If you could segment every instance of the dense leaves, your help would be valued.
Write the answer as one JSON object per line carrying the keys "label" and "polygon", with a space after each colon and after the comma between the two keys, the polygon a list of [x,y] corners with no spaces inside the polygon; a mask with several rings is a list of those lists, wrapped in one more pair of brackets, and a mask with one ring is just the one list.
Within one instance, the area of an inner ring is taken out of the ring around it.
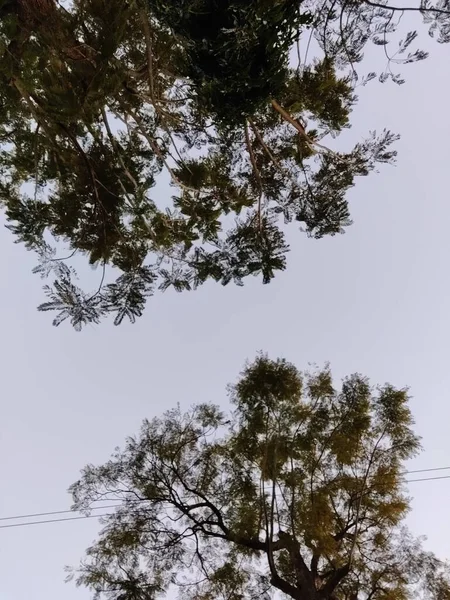
{"label": "dense leaves", "polygon": [[374,389],[364,376],[351,375],[336,389],[329,368],[303,374],[288,362],[260,356],[246,368],[230,391],[234,410],[227,416],[216,405],[198,405],[184,415],[179,407],[152,421],[145,421],[138,436],[131,438],[104,466],[86,466],[79,481],[71,487],[75,508],[89,512],[100,501],[118,501],[117,508],[104,519],[104,528],[75,575],[78,584],[88,587],[96,596],[119,600],[162,597],[168,590],[186,600],[269,598],[277,591],[294,600],[445,600],[450,598],[449,569],[406,531],[403,521],[409,507],[404,488],[404,462],[416,453],[420,444],[413,432],[407,392],[387,384]]}
{"label": "dense leaves", "polygon": [[[76,328],[114,312],[115,324],[141,316],[147,296],[160,289],[190,290],[209,280],[241,283],[250,275],[260,276],[265,284],[287,265],[284,223],[298,222],[308,235],[318,238],[341,233],[351,223],[346,194],[358,178],[395,159],[393,133],[370,134],[367,141],[346,152],[337,151],[334,137],[349,126],[357,82],[356,67],[369,40],[385,48],[395,30],[397,8],[371,2],[309,2],[254,0],[247,2],[207,0],[127,0],[76,0],[65,7],[51,0],[0,0],[0,198],[11,232],[47,265],[36,272],[57,276],[53,285],[45,289],[51,300],[39,309],[60,311],[53,324],[58,325],[65,314]],[[71,265],[56,267],[60,257],[83,255],[91,265],[101,265],[99,289],[82,293]],[[440,0],[435,7],[425,3],[418,8],[431,33],[444,43],[450,39],[449,0]],[[426,54],[415,48],[417,33],[413,30],[404,37],[379,79],[402,82],[390,65],[423,59]],[[321,51],[309,61],[306,50],[295,69],[289,63],[289,50],[315,36]],[[110,284],[110,274],[120,270],[116,284]],[[359,81],[365,83],[377,75],[371,72]]]}
{"label": "dense leaves", "polygon": [[206,115],[211,113],[222,126],[240,125],[245,117],[267,104],[267,100],[282,93],[288,75],[287,66],[288,54],[294,40],[299,38],[300,26],[312,23],[313,15],[308,12],[302,14],[298,0],[284,0],[275,3],[269,0],[253,0],[238,3],[232,0],[194,0],[174,1],[160,0],[152,4],[152,11],[160,22],[168,26],[182,41],[186,48],[185,62],[182,68],[183,75],[191,79],[195,87],[198,101]]}

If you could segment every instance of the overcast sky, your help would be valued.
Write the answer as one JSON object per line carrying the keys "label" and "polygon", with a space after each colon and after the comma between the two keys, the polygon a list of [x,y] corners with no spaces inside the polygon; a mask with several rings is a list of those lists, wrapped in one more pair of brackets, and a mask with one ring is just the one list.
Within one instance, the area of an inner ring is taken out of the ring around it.
{"label": "overcast sky", "polygon": [[[369,376],[373,383],[390,382],[397,386],[410,386],[417,431],[423,438],[424,451],[411,468],[450,467],[449,401],[450,379],[450,289],[449,274],[450,240],[449,166],[450,123],[448,115],[449,79],[449,48],[432,43],[422,28],[422,38],[433,54],[427,61],[406,68],[407,83],[402,87],[374,82],[362,90],[359,104],[353,115],[353,129],[337,145],[362,139],[367,130],[389,128],[402,134],[397,165],[360,180],[350,195],[354,224],[344,236],[317,241],[307,239],[293,224],[289,229],[290,252],[287,270],[266,287],[252,279],[243,288],[208,285],[193,293],[158,295],[149,301],[145,316],[134,325],[88,327],[79,335],[66,324],[52,329],[49,314],[37,313],[35,308],[42,300],[41,281],[30,273],[36,259],[21,246],[13,244],[11,233],[0,227],[1,317],[0,365],[3,378],[0,423],[0,517],[65,509],[71,504],[66,490],[86,462],[102,463],[126,435],[135,433],[144,417],[153,417],[178,402],[184,407],[203,400],[227,404],[225,385],[235,380],[245,360],[263,349],[273,357],[284,356],[301,368],[330,361],[336,379],[357,371]],[[76,564],[98,529],[95,519],[0,530],[0,600],[88,600],[89,593],[64,582],[63,565]],[[428,535],[427,545],[441,556],[450,558],[450,479],[409,484],[414,506],[408,522],[415,533]]]}

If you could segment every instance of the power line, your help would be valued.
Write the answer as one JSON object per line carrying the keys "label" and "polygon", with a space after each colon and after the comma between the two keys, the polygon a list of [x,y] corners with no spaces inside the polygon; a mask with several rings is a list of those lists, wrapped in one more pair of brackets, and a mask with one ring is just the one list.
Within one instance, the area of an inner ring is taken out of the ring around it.
{"label": "power line", "polygon": [[450,479],[450,475],[446,475],[448,476],[440,476],[427,478],[423,478],[408,480],[405,481],[405,483],[419,482],[424,481],[428,481],[446,479]]}
{"label": "power line", "polygon": [[[20,527],[35,525],[86,519],[93,518],[99,518],[111,515],[115,513],[101,513],[103,514],[84,515],[80,516],[51,519],[27,522],[23,522],[4,525],[0,525],[0,529]],[[34,513],[4,517],[0,517],[0,522],[13,520],[33,518],[34,517],[51,516],[65,514],[73,514],[74,510],[62,510],[58,511],[51,511],[38,513]],[[410,483],[450,479],[450,475],[444,475],[446,476],[429,477],[405,480],[405,483]],[[406,471],[403,474],[410,474],[426,472],[431,472],[449,470],[449,467],[434,468]],[[90,510],[94,510],[116,508],[120,506],[119,504],[112,504],[110,505],[103,505],[95,507],[90,507]],[[148,499],[136,500],[136,502],[144,502]]]}
{"label": "power line", "polygon": [[[5,525],[1,525],[0,529],[8,528],[21,527],[41,524],[45,524],[59,522],[77,520],[93,518],[98,518],[110,515],[114,513],[102,513],[104,514],[88,515],[56,519],[45,520],[29,522],[11,524]],[[65,512],[64,510],[60,512]],[[71,512],[70,510],[66,512]]]}
{"label": "power line", "polygon": [[[27,514],[12,516],[4,517],[0,517],[0,521],[16,520],[20,519],[55,515],[66,514],[80,511],[66,510],[61,510],[59,511],[43,512],[39,513]],[[96,507],[92,507],[91,510],[107,509],[111,508],[115,508],[119,505],[105,505]]]}
{"label": "power line", "polygon": [[445,470],[449,470],[450,468],[450,466],[446,467],[432,468],[425,469],[413,470],[405,471],[405,474],[410,474],[426,472],[438,471]]}

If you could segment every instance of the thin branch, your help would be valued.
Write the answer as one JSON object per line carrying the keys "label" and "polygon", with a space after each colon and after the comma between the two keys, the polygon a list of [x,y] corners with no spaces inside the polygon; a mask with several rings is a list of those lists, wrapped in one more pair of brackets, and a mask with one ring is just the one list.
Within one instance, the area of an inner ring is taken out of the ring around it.
{"label": "thin branch", "polygon": [[262,135],[253,120],[249,118],[249,122],[253,130],[258,141],[261,145],[268,156],[275,166],[284,177],[291,179],[292,183],[295,187],[301,191],[301,187],[299,183],[295,179],[290,172],[285,170],[279,162],[263,139]]}
{"label": "thin branch", "polygon": [[[274,474],[273,479],[271,506],[271,510],[270,523],[266,504],[264,480],[264,473],[262,470],[260,482],[261,497],[264,509],[265,530],[266,534],[265,549],[269,565],[271,577],[270,581],[272,585],[284,593],[296,600],[300,600],[299,595],[299,591],[297,587],[291,584],[280,576],[277,571],[273,553],[275,549],[275,545],[273,539],[273,526],[274,504]],[[263,469],[266,469],[268,465],[268,415],[266,421],[266,435],[265,456]],[[279,535],[278,545],[280,543],[282,548],[286,548],[286,540],[282,540]]]}
{"label": "thin branch", "polygon": [[66,126],[61,123],[58,123],[59,127],[63,130],[66,135],[71,141],[85,163],[92,183],[95,197],[98,204],[105,211],[98,192],[96,175],[91,163],[91,162],[75,136]]}
{"label": "thin branch", "polygon": [[65,257],[48,259],[50,260],[48,261],[50,262],[64,261],[71,258],[77,253],[78,249],[75,249],[72,253]]}
{"label": "thin branch", "polygon": [[[78,141],[77,137],[62,123],[56,122],[59,127],[71,141],[77,151],[86,165],[92,184],[95,198],[97,206],[102,210],[102,219],[104,240],[106,244],[107,235],[106,230],[106,218],[105,220],[106,211],[99,194],[97,183],[100,183],[96,176],[95,171],[88,156]],[[119,228],[115,224],[115,229],[123,240],[123,236]],[[104,188],[103,184],[101,184]]]}
{"label": "thin branch", "polygon": [[[323,28],[323,32],[321,35],[325,57],[328,57],[327,48],[327,32],[328,24],[331,18],[332,12],[336,3],[337,3],[337,0],[333,0],[333,1],[327,12],[327,14]],[[322,6],[321,11],[322,12],[325,8],[326,2],[326,0]]]}
{"label": "thin branch", "polygon": [[172,134],[166,124],[164,114],[160,107],[158,107],[159,100],[155,96],[154,85],[153,62],[153,54],[152,45],[153,47],[152,33],[150,28],[146,11],[141,9],[139,13],[143,28],[146,46],[147,60],[147,71],[149,83],[151,100],[155,110],[160,117],[164,128],[169,137],[177,155],[183,164],[183,159],[173,138]]}
{"label": "thin branch", "polygon": [[88,297],[90,298],[86,301],[89,302],[95,298],[101,291],[104,282],[106,270],[106,263],[107,262],[103,261],[102,270],[102,276],[97,290],[92,296]]}
{"label": "thin branch", "polygon": [[139,190],[139,185],[135,179],[131,174],[125,164],[123,160],[120,147],[113,135],[107,117],[105,110],[102,108],[101,112],[103,121],[105,125],[108,137],[114,150],[116,151],[119,161],[123,169],[125,174],[131,182],[137,191]]}
{"label": "thin branch", "polygon": [[296,42],[297,56],[298,62],[296,72],[298,78],[300,76],[301,64],[301,57],[300,40],[300,36],[298,36]]}
{"label": "thin branch", "polygon": [[38,122],[36,127],[35,134],[35,145],[34,149],[35,159],[35,183],[34,196],[34,200],[35,204],[37,202],[38,186],[38,180],[39,182],[38,175],[39,162],[38,149],[38,136],[40,127],[40,123]]}
{"label": "thin branch", "polygon": [[[343,48],[350,65],[352,72],[354,78],[357,79],[357,75],[352,59],[348,50],[347,43],[347,39],[344,34],[343,19],[344,11],[346,7],[346,3],[344,3],[342,7],[339,19],[339,23],[340,33]],[[348,18],[347,21],[348,24]]]}
{"label": "thin branch", "polygon": [[259,170],[257,166],[248,131],[247,122],[244,125],[245,140],[247,148],[252,166],[259,189],[258,204],[257,212],[258,216],[258,222],[259,230],[262,231],[261,208],[261,201],[263,193],[263,186]]}
{"label": "thin branch", "polygon": [[363,0],[364,3],[373,7],[377,8],[381,8],[387,10],[395,11],[399,11],[403,12],[404,11],[419,12],[423,13],[430,12],[439,14],[443,14],[450,15],[450,10],[440,9],[433,7],[426,8],[424,7],[399,7],[388,5],[380,4],[382,3],[373,2],[370,0]]}
{"label": "thin branch", "polygon": [[248,120],[257,139],[261,145],[268,156],[280,172],[285,175],[284,171],[282,167],[265,142],[259,130],[253,120],[250,117]]}
{"label": "thin branch", "polygon": [[353,559],[356,547],[358,535],[359,531],[358,530],[360,518],[360,514],[362,503],[363,496],[366,488],[367,482],[370,472],[375,455],[379,445],[383,438],[385,434],[385,430],[383,430],[374,447],[371,453],[369,461],[364,475],[363,482],[357,506],[355,520],[355,532],[353,541],[349,557],[348,565],[351,566]]}
{"label": "thin branch", "polygon": [[148,16],[146,12],[142,8],[139,13],[144,32],[144,36],[146,44],[147,62],[146,66],[147,70],[148,77],[150,89],[150,95],[152,99],[153,103],[155,103],[154,87],[153,66],[152,38],[151,32],[148,21]]}
{"label": "thin branch", "polygon": [[[315,28],[313,27],[312,26],[307,45],[305,53],[304,61],[303,63],[305,67],[309,51],[310,46],[314,32]],[[303,73],[303,69],[301,67],[300,71],[302,75]]]}
{"label": "thin branch", "polygon": [[17,78],[13,78],[11,81],[11,85],[16,88],[20,95],[27,105],[33,117],[37,124],[41,125],[47,135],[49,136],[50,140],[54,140],[54,134],[48,126],[46,122],[42,118],[40,118],[44,116],[39,114],[40,110],[41,110],[39,106],[35,104],[30,95],[23,84],[21,80]]}
{"label": "thin branch", "polygon": [[[146,133],[143,121],[136,113],[129,111],[130,116],[135,120],[135,129],[146,139],[154,153],[160,158],[167,170],[174,184],[183,189],[197,194],[202,193],[202,190],[197,189],[187,186],[180,181],[166,160],[161,150],[156,142]],[[112,109],[109,110],[129,128],[130,126],[128,122],[118,113]]]}

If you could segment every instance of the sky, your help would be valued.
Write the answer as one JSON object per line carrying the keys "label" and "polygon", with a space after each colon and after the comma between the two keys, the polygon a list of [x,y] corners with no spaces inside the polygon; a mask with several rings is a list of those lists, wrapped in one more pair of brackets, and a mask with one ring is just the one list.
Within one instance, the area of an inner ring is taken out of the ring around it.
{"label": "sky", "polygon": [[[150,418],[179,403],[185,408],[207,400],[227,406],[226,384],[235,381],[244,362],[262,349],[274,358],[283,356],[301,368],[330,361],[336,383],[345,375],[360,371],[375,384],[389,382],[399,387],[409,386],[417,433],[422,436],[423,452],[410,466],[416,469],[450,466],[450,368],[450,283],[448,273],[450,246],[449,160],[450,126],[447,109],[449,93],[448,46],[438,46],[421,28],[423,44],[432,52],[429,60],[405,67],[406,84],[400,87],[374,82],[362,89],[345,142],[358,142],[368,130],[388,128],[402,134],[397,165],[358,180],[350,195],[353,224],[344,235],[317,241],[305,238],[294,223],[287,231],[291,247],[287,270],[266,287],[258,280],[249,280],[243,288],[211,284],[191,293],[166,292],[150,299],[144,316],[134,325],[87,327],[80,335],[69,326],[51,327],[49,314],[38,313],[35,308],[42,300],[41,281],[30,273],[36,259],[20,245],[15,245],[8,230],[0,227],[1,319],[0,366],[3,381],[0,403],[0,517],[67,509],[71,502],[66,490],[86,463],[103,463],[126,436],[136,433],[143,418]],[[89,592],[64,583],[64,565],[76,565],[99,528],[95,519],[0,530],[0,600],[89,600]],[[428,537],[426,545],[441,557],[450,559],[450,479],[411,483],[412,510],[407,522],[414,533]],[[384,58],[377,53],[378,67]]]}

